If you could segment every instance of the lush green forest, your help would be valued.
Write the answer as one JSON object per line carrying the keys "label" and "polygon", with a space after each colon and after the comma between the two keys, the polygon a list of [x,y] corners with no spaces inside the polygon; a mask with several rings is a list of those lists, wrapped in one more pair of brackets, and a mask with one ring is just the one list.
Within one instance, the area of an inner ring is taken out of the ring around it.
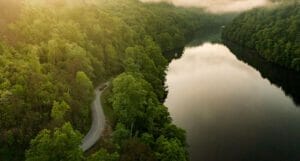
{"label": "lush green forest", "polygon": [[296,1],[289,2],[285,2],[278,5],[271,7],[255,9],[251,11],[242,14],[237,17],[232,23],[232,24],[226,27],[223,32],[223,38],[228,41],[234,42],[252,49],[254,49],[265,58],[269,61],[290,68],[300,71],[300,3]]}
{"label": "lush green forest", "polygon": [[[112,1],[102,0],[96,3],[81,1],[54,0],[48,1],[23,1],[19,0],[9,1],[0,0],[0,132],[0,161],[18,161],[22,160],[31,161],[48,161],[59,160],[66,161],[87,160],[91,161],[102,160],[144,160],[181,161],[188,160],[184,131],[172,124],[167,108],[162,105],[167,93],[165,85],[165,71],[168,63],[162,54],[181,48],[192,38],[195,33],[205,33],[205,30],[217,30],[225,23],[222,17],[205,13],[198,9],[185,9],[166,4],[143,4],[136,0],[116,0]],[[102,149],[87,158],[79,147],[82,137],[90,127],[90,105],[93,98],[93,87],[112,77],[116,77],[112,83],[112,90],[109,96],[109,102],[112,107],[117,119],[110,139],[111,149]]]}

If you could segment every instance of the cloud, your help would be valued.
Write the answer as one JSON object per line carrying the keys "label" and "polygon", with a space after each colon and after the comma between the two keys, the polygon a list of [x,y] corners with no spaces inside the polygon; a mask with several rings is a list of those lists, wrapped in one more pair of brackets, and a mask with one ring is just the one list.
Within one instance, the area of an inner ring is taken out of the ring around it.
{"label": "cloud", "polygon": [[214,13],[235,12],[243,11],[248,10],[253,8],[267,5],[270,3],[269,0],[140,0],[143,2],[168,2],[173,4],[177,6],[194,7],[201,7],[206,9],[206,10]]}

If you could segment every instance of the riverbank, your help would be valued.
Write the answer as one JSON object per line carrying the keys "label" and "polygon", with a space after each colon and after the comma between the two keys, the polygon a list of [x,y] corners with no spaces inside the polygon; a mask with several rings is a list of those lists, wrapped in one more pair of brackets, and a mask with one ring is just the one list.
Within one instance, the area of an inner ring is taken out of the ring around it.
{"label": "riverbank", "polygon": [[295,1],[293,2],[283,2],[271,8],[260,8],[245,12],[234,19],[232,23],[225,27],[221,36],[228,41],[235,42],[241,46],[245,46],[255,50],[266,60],[287,68],[291,70],[300,71],[300,42],[300,33],[299,27],[300,11],[300,3]]}
{"label": "riverbank", "polygon": [[300,78],[300,72],[295,71],[290,69],[268,61],[255,51],[250,49],[246,47],[242,47],[234,43],[224,40],[223,42],[235,55],[238,59],[247,63],[256,69],[261,73],[262,77],[268,79],[272,83],[282,88],[286,94],[291,96],[291,97],[295,103],[295,104],[300,105],[300,84],[299,86]]}
{"label": "riverbank", "polygon": [[[187,139],[189,146],[191,161],[205,160],[210,161],[220,160],[225,161],[248,161],[259,160],[270,161],[297,160],[300,156],[298,151],[300,143],[300,113],[299,106],[293,102],[293,95],[287,97],[285,89],[271,83],[270,79],[262,76],[270,74],[276,76],[276,68],[267,68],[262,72],[254,68],[249,64],[254,64],[259,67],[268,66],[260,59],[256,61],[256,57],[244,51],[240,50],[241,53],[232,53],[227,46],[220,44],[207,42],[201,45],[192,47],[186,47],[181,58],[173,60],[168,68],[166,84],[169,90],[169,94],[164,105],[168,106],[175,124],[187,131]],[[290,89],[296,90],[299,83],[288,83],[289,79],[278,79],[278,77],[285,77],[285,75],[277,75],[276,80],[284,84],[289,85]],[[241,55],[249,55],[250,61],[240,59]],[[296,78],[291,76],[290,79]]]}

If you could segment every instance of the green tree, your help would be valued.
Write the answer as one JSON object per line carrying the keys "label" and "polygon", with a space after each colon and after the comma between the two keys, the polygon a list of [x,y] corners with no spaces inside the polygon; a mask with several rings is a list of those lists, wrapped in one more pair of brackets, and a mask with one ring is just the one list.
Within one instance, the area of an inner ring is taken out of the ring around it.
{"label": "green tree", "polygon": [[76,89],[73,91],[77,92],[75,94],[80,101],[87,102],[92,99],[93,93],[93,86],[92,82],[84,72],[80,71],[76,73],[76,80],[75,78],[76,86],[75,84]]}
{"label": "green tree", "polygon": [[187,146],[185,145],[187,145],[186,140],[186,134],[185,130],[182,129],[173,124],[165,124],[165,126],[162,130],[162,136],[163,134],[165,138],[171,139],[176,138],[179,142],[180,140],[181,145]]}
{"label": "green tree", "polygon": [[90,120],[90,104],[93,99],[94,94],[93,91],[93,86],[92,82],[89,78],[84,72],[80,71],[76,74],[75,82],[72,87],[71,92],[72,90],[72,103],[73,105],[71,113],[72,117],[72,121],[78,129],[84,130],[85,132],[89,128]]}
{"label": "green tree", "polygon": [[244,13],[235,18],[233,22],[225,28],[222,34],[224,40],[230,41],[247,47],[257,51],[259,54],[267,60],[276,64],[296,70],[299,70],[299,67],[296,60],[300,58],[300,47],[299,43],[300,37],[300,5],[298,1],[292,1],[285,1],[279,2],[282,4],[272,8],[261,8],[252,10]]}
{"label": "green tree", "polygon": [[60,103],[55,101],[54,100],[53,106],[51,112],[51,116],[55,123],[59,125],[65,121],[65,117],[64,119],[66,112],[68,112],[70,110],[70,106],[64,101]]}
{"label": "green tree", "polygon": [[[29,143],[40,131],[46,127],[58,126],[65,121],[70,121],[74,127],[82,132],[86,132],[90,126],[90,105],[93,98],[93,85],[125,71],[125,75],[119,76],[115,81],[111,102],[118,117],[117,123],[122,123],[127,131],[140,142],[146,147],[153,142],[145,133],[151,135],[155,141],[162,132],[166,124],[170,124],[171,120],[167,108],[162,105],[166,96],[166,90],[164,86],[165,78],[165,71],[168,63],[162,52],[171,51],[184,45],[184,41],[195,36],[194,33],[214,27],[218,29],[220,24],[224,24],[218,16],[213,16],[196,9],[179,8],[166,4],[145,4],[136,0],[116,0],[112,1],[102,0],[86,5],[79,0],[74,0],[71,4],[69,0],[14,0],[8,1],[0,0],[0,117],[0,145],[0,161],[24,160],[24,151]],[[290,38],[298,39],[290,33],[297,31],[299,17],[293,17],[294,24],[288,29]],[[298,49],[297,44],[291,43],[288,51]],[[49,132],[49,137],[53,139],[53,132]],[[67,106],[63,102],[67,103],[71,110],[66,110]],[[299,64],[296,58],[294,65]],[[58,124],[53,120],[60,120]],[[132,145],[129,151],[134,150]]]}
{"label": "green tree", "polygon": [[137,78],[130,74],[122,74],[116,78],[112,83],[113,87],[113,94],[111,99],[113,108],[117,116],[118,120],[122,123],[128,128],[133,128],[137,130],[142,130],[150,126],[152,122],[153,112],[152,112],[156,105],[158,105],[158,101],[155,94],[152,92],[152,88],[150,84],[141,78]]}
{"label": "green tree", "polygon": [[66,123],[63,127],[56,129],[52,132],[48,130],[43,130],[31,141],[30,146],[26,153],[26,161],[52,161],[56,160],[65,161],[82,161],[83,159],[83,152],[81,148],[80,147],[82,136],[81,134],[73,129],[70,123]]}
{"label": "green tree", "polygon": [[187,161],[186,151],[184,147],[182,147],[179,140],[175,139],[171,139],[169,140],[164,137],[164,136],[162,136],[157,139],[156,144],[157,148],[156,153],[156,157],[161,161]]}
{"label": "green tree", "polygon": [[115,143],[119,145],[122,145],[124,141],[130,138],[131,136],[131,131],[127,129],[126,128],[123,124],[119,123],[116,126],[116,127],[112,135],[112,138],[114,142]]}
{"label": "green tree", "polygon": [[89,157],[88,157],[87,161],[118,161],[119,159],[119,154],[115,152],[116,153],[110,153],[106,150],[104,149],[100,149],[99,151],[94,154],[93,154]]}

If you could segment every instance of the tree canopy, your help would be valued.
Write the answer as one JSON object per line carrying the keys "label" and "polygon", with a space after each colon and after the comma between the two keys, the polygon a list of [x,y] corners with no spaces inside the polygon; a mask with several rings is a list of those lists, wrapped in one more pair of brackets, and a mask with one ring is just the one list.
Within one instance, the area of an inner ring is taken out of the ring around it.
{"label": "tree canopy", "polygon": [[[0,0],[0,132],[0,160],[7,161],[19,161],[24,159],[24,152],[30,145],[30,140],[38,136],[32,144],[27,156],[34,159],[33,153],[39,145],[43,146],[47,143],[40,143],[42,138],[51,139],[57,139],[52,134],[53,130],[66,122],[70,122],[74,128],[82,133],[86,133],[90,126],[90,105],[93,98],[93,87],[111,77],[119,76],[113,81],[113,93],[111,100],[120,123],[124,125],[125,129],[130,131],[130,137],[141,137],[143,133],[148,133],[156,140],[166,125],[170,124],[171,120],[166,107],[162,105],[167,93],[165,86],[165,73],[168,62],[163,55],[168,52],[172,52],[179,48],[183,48],[184,44],[193,37],[194,33],[204,30],[216,30],[224,22],[216,16],[208,14],[199,9],[177,8],[166,3],[152,4],[145,4],[135,0],[116,0],[112,1],[102,0],[97,1],[91,0],[18,0],[8,1]],[[137,138],[137,144],[148,148],[141,140]],[[154,150],[154,144],[149,149]],[[50,131],[43,131],[47,127]]]}
{"label": "tree canopy", "polygon": [[244,13],[239,16],[228,26],[227,26],[223,32],[223,38],[228,41],[231,41],[255,50],[266,59],[271,62],[299,71],[300,71],[300,2],[291,0],[291,2],[280,3],[280,5],[277,5],[271,8],[263,8],[255,9],[251,11]]}
{"label": "tree canopy", "polygon": [[35,139],[32,140],[30,144],[30,148],[26,153],[26,161],[51,161],[55,160],[66,161],[81,161],[83,158],[83,152],[81,148],[80,147],[82,136],[79,132],[74,130],[69,122],[65,124],[60,128],[56,129],[53,131],[47,130],[43,130],[37,135]]}

